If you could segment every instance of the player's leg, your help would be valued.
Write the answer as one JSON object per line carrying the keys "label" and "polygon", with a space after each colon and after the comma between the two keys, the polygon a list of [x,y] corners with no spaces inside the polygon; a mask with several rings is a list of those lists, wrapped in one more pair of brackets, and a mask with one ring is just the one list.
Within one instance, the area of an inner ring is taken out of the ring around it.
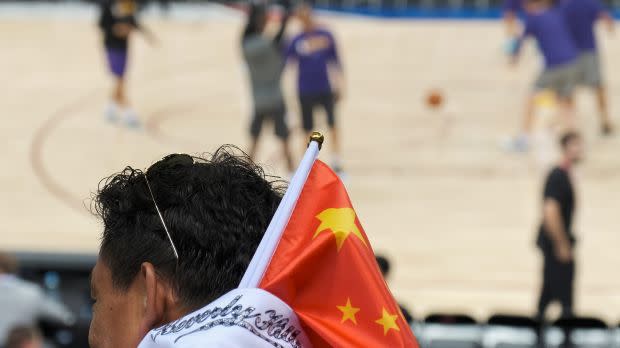
{"label": "player's leg", "polygon": [[304,149],[307,144],[307,140],[311,134],[314,129],[314,110],[316,103],[316,98],[313,96],[306,96],[300,95],[299,99],[302,121],[302,128],[306,135],[304,139]]}
{"label": "player's leg", "polygon": [[109,101],[104,114],[107,121],[116,122],[118,119],[125,102],[124,97],[124,93],[122,73],[120,58],[118,51],[111,48],[106,48],[105,53],[108,66],[110,72],[113,77],[113,83]]}
{"label": "player's leg", "polygon": [[330,130],[330,142],[332,146],[332,167],[337,173],[342,172],[341,153],[341,146],[339,130],[336,123],[335,108],[335,99],[334,95],[330,94],[326,94],[320,98],[320,103],[324,110],[326,114],[328,126]]}
{"label": "player's leg", "polygon": [[277,136],[280,140],[282,145],[282,152],[286,162],[287,169],[289,173],[293,173],[295,168],[294,167],[294,163],[292,153],[290,149],[289,138],[290,133],[289,128],[286,122],[286,109],[283,103],[275,110],[274,114],[275,132]]}
{"label": "player's leg", "polygon": [[560,68],[554,75],[551,87],[558,96],[560,109],[560,115],[564,125],[563,129],[573,130],[577,127],[574,98],[575,90],[578,83],[581,70],[578,62]]}
{"label": "player's leg", "polygon": [[519,135],[510,141],[507,146],[509,150],[517,152],[525,152],[529,150],[530,146],[530,140],[534,125],[535,116],[536,96],[539,92],[549,88],[554,77],[554,71],[545,69],[539,76],[535,82],[531,92],[527,96],[524,105],[521,128]]}
{"label": "player's leg", "polygon": [[258,145],[263,122],[265,117],[264,113],[255,110],[254,114],[251,121],[249,130],[250,132],[251,142],[248,156],[249,155],[252,160],[256,160],[256,156],[258,149]]}
{"label": "player's leg", "polygon": [[602,71],[599,56],[593,52],[582,54],[582,65],[584,83],[589,86],[594,90],[596,96],[599,112],[601,124],[601,130],[603,135],[608,135],[612,133],[613,129],[608,107],[607,93],[602,76]]}

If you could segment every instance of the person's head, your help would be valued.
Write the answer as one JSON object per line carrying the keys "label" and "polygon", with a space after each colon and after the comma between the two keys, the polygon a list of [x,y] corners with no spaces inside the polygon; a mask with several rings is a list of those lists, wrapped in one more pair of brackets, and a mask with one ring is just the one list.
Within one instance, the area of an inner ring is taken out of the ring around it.
{"label": "person's head", "polygon": [[560,144],[564,160],[571,164],[579,163],[583,158],[583,144],[581,136],[576,131],[570,131],[561,136],[560,140]]}
{"label": "person's head", "polygon": [[18,265],[16,259],[12,256],[10,254],[6,253],[0,251],[0,274],[13,274],[17,272]]}
{"label": "person's head", "polygon": [[6,342],[4,345],[4,348],[43,348],[43,341],[41,335],[37,329],[32,327],[26,326],[20,326],[12,329],[8,334]]}
{"label": "person's head", "polygon": [[[259,166],[255,165],[246,155],[239,155],[237,148],[226,146],[204,159],[187,155],[171,155],[152,165],[145,173],[129,167],[102,182],[93,202],[93,208],[103,221],[103,232],[98,260],[92,272],[93,317],[89,334],[90,348],[135,348],[148,331],[180,317],[209,303],[237,287],[281,199],[283,188],[280,181],[270,181]],[[159,217],[155,203],[161,212],[163,221]],[[176,259],[173,244],[179,254]],[[170,232],[171,242],[165,228]]]}
{"label": "person's head", "polygon": [[300,21],[302,25],[305,30],[309,29],[313,27],[313,12],[311,4],[306,2],[302,2],[295,8],[295,15]]}
{"label": "person's head", "polygon": [[378,264],[380,270],[384,278],[387,279],[389,275],[390,271],[390,263],[386,256],[380,255],[376,255],[376,260]]}
{"label": "person's head", "polygon": [[260,34],[264,31],[267,21],[267,11],[265,5],[255,3],[251,3],[249,10],[247,23],[243,35],[243,40],[250,36]]}

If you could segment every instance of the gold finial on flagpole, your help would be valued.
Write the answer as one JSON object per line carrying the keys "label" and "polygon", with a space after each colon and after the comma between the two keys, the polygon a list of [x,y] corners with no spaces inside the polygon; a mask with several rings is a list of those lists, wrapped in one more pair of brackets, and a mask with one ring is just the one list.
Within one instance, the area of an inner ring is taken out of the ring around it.
{"label": "gold finial on flagpole", "polygon": [[318,143],[319,151],[322,147],[322,145],[324,141],[324,137],[320,132],[314,131],[313,131],[310,136],[308,145],[312,142],[314,141]]}

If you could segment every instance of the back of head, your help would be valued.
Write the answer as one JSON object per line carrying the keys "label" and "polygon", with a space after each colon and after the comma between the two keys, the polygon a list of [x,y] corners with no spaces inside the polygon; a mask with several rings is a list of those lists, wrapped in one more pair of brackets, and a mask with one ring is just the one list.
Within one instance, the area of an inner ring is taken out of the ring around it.
{"label": "back of head", "polygon": [[[152,165],[145,173],[130,167],[106,180],[96,196],[93,207],[103,220],[104,227],[99,258],[110,268],[113,284],[116,289],[127,290],[138,273],[143,262],[151,262],[161,277],[174,289],[181,305],[187,308],[199,308],[237,287],[281,199],[283,188],[280,181],[268,180],[262,169],[234,147],[225,146],[205,158],[192,157],[188,155],[171,155]],[[155,202],[158,206],[178,253],[177,261],[163,224],[158,215]]]}
{"label": "back of head", "polygon": [[561,136],[559,142],[562,149],[562,150],[566,150],[571,143],[576,140],[580,140],[580,134],[575,131],[568,131]]}
{"label": "back of head", "polygon": [[37,329],[27,326],[20,326],[16,327],[9,332],[4,348],[37,348],[42,347],[42,341],[41,336]]}
{"label": "back of head", "polygon": [[16,273],[18,268],[18,264],[15,258],[9,254],[4,252],[0,252],[0,274],[12,274]]}
{"label": "back of head", "polygon": [[376,255],[376,260],[378,264],[380,270],[384,278],[388,278],[390,271],[390,263],[387,257],[386,257],[382,255]]}

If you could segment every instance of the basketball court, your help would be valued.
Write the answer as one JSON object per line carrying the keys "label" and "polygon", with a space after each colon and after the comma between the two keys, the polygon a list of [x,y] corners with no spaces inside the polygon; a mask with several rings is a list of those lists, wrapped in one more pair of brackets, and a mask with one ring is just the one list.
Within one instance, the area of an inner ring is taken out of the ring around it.
{"label": "basketball court", "polygon": [[[482,319],[497,311],[533,314],[539,286],[540,258],[533,244],[539,219],[542,179],[550,156],[505,154],[498,143],[518,129],[523,101],[539,64],[533,46],[529,45],[520,67],[511,69],[502,50],[504,32],[498,21],[408,21],[339,16],[321,16],[338,38],[348,84],[345,99],[339,110],[349,191],[364,227],[377,252],[388,254],[393,263],[392,290],[418,317],[437,310],[463,311]],[[251,105],[239,44],[243,18],[232,10],[211,8],[165,19],[148,15],[143,22],[159,37],[159,45],[150,48],[141,38],[133,38],[128,92],[146,127],[138,132],[105,122],[103,112],[109,85],[93,9],[77,9],[75,15],[6,15],[0,16],[0,41],[4,46],[0,64],[3,86],[0,103],[4,115],[0,132],[3,173],[0,177],[2,221],[1,249],[96,252],[101,225],[89,211],[90,199],[101,179],[130,165],[144,169],[168,152],[198,153],[213,151],[221,144],[230,143],[245,148],[249,141],[246,136]],[[601,139],[593,97],[584,92],[579,96],[579,120],[587,141],[587,159],[579,173],[577,313],[601,316],[611,323],[620,319],[618,204],[620,197],[620,137]],[[613,114],[620,113],[620,47],[611,36],[601,33]],[[261,148],[261,160],[272,174],[285,175],[270,128]],[[299,124],[293,86],[294,72],[288,71],[286,78],[291,123]],[[433,88],[441,89],[446,99],[443,109],[431,110],[425,104],[426,93]],[[304,142],[298,130],[295,144],[298,160]],[[329,161],[329,136],[323,156]]]}

